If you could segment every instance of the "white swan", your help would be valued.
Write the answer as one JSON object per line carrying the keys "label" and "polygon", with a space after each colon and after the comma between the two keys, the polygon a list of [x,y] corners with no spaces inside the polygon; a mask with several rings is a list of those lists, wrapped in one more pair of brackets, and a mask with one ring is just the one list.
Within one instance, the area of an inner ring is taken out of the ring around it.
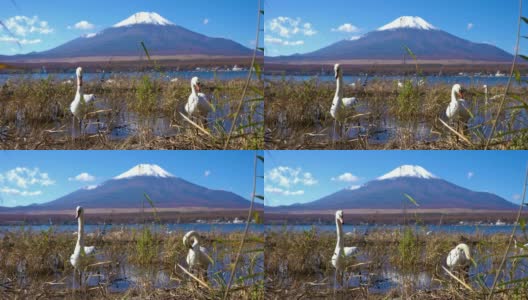
{"label": "white swan", "polygon": [[80,126],[82,132],[82,121],[88,110],[88,105],[93,103],[96,98],[93,94],[83,94],[83,71],[81,67],[76,68],[77,84],[77,91],[74,99],[70,106],[70,110],[74,116],[74,122],[76,117],[79,121]]}
{"label": "white swan", "polygon": [[337,238],[336,247],[333,255],[331,261],[332,264],[336,270],[335,277],[335,282],[342,282],[342,274],[344,270],[344,265],[343,261],[348,257],[350,257],[358,253],[358,247],[344,247],[344,243],[343,230],[342,226],[344,222],[343,219],[343,210],[338,210],[335,215],[336,223],[337,234]]}
{"label": "white swan", "polygon": [[459,126],[462,121],[465,128],[467,124],[471,116],[465,100],[463,98],[464,94],[464,90],[459,83],[452,86],[451,101],[446,110],[446,115],[450,121],[456,120]]}
{"label": "white swan", "polygon": [[[76,209],[76,218],[78,219],[78,223],[77,242],[73,253],[70,258],[70,262],[76,271],[79,272],[80,278],[82,280],[82,276],[82,272],[86,265],[89,259],[88,256],[95,254],[95,246],[84,246],[84,209],[79,206]],[[82,284],[81,280],[80,283]]]}
{"label": "white swan", "polygon": [[339,64],[335,64],[334,68],[336,81],[336,92],[332,104],[330,111],[331,116],[338,122],[344,122],[349,115],[354,112],[354,106],[358,103],[358,99],[354,97],[348,98],[343,98],[343,93],[342,89],[343,85],[343,74],[341,66]]}
{"label": "white swan", "polygon": [[199,245],[199,234],[195,231],[189,231],[184,235],[183,239],[183,243],[185,247],[189,248],[188,255],[187,253],[186,261],[191,271],[196,270],[202,271],[202,275],[205,274],[206,276],[208,267],[212,260],[207,253],[207,249]]}
{"label": "white swan", "polygon": [[449,267],[451,271],[462,271],[463,279],[467,281],[469,276],[469,269],[471,261],[471,257],[470,250],[469,246],[467,244],[461,243],[451,250],[448,255],[446,261],[447,266]]}
{"label": "white swan", "polygon": [[185,106],[185,110],[189,116],[195,116],[199,118],[207,123],[207,116],[210,111],[212,111],[212,107],[211,103],[207,99],[205,94],[200,92],[201,86],[200,81],[198,77],[193,77],[191,81],[191,87],[192,93],[191,93]]}
{"label": "white swan", "polygon": [[521,254],[524,253],[525,248],[526,249],[528,249],[528,243],[527,243],[523,245],[522,244],[519,246],[517,241],[518,240],[514,239],[514,248],[520,252]]}

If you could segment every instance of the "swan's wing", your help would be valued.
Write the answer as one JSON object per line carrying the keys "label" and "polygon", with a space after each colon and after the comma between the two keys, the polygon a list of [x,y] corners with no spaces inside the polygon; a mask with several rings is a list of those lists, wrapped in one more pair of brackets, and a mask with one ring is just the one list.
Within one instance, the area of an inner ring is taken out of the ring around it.
{"label": "swan's wing", "polygon": [[206,266],[207,266],[210,264],[214,264],[214,262],[212,258],[208,255],[208,252],[206,248],[204,247],[200,247],[200,252],[201,254],[200,259],[202,264]]}
{"label": "swan's wing", "polygon": [[345,257],[352,256],[358,253],[359,250],[358,247],[345,247],[344,250],[344,255]]}
{"label": "swan's wing", "polygon": [[446,261],[447,266],[451,268],[455,266],[457,263],[459,259],[459,253],[456,249],[452,249],[448,255]]}
{"label": "swan's wing", "polygon": [[454,118],[458,110],[458,102],[456,101],[451,101],[446,110],[446,116],[450,119]]}
{"label": "swan's wing", "polygon": [[85,246],[84,249],[86,255],[90,255],[94,254],[95,250],[95,246]]}
{"label": "swan's wing", "polygon": [[95,95],[91,94],[84,94],[84,99],[86,103],[89,103],[95,101],[96,98]]}
{"label": "swan's wing", "polygon": [[188,97],[188,100],[185,106],[185,109],[188,114],[191,115],[195,112],[197,104],[197,96],[192,94]]}
{"label": "swan's wing", "polygon": [[210,102],[208,100],[205,94],[201,93],[198,94],[199,101],[198,106],[199,104],[200,111],[204,112],[208,112],[212,110],[212,106]]}
{"label": "swan's wing", "polygon": [[356,105],[358,101],[358,99],[354,97],[350,97],[352,98],[343,98],[342,101],[344,106],[346,107],[350,107]]}

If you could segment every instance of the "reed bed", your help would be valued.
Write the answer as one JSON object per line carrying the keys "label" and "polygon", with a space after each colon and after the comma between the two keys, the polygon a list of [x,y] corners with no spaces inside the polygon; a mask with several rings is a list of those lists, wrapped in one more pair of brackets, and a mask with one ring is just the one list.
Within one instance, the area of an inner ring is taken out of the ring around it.
{"label": "reed bed", "polygon": [[[266,297],[270,299],[294,298],[299,299],[322,299],[326,298],[349,299],[484,299],[488,294],[495,273],[507,248],[509,235],[505,234],[485,235],[477,231],[471,234],[428,233],[426,227],[419,229],[403,228],[399,230],[390,230],[380,229],[369,231],[368,235],[361,233],[350,233],[345,236],[345,246],[357,246],[361,249],[358,257],[348,262],[347,272],[349,276],[362,278],[359,284],[337,289],[333,287],[334,270],[330,259],[333,253],[336,241],[335,233],[327,232],[320,232],[314,227],[311,231],[296,232],[285,229],[278,231],[267,231],[265,241]],[[493,299],[525,299],[528,295],[527,266],[526,253],[519,249],[512,248],[508,256],[507,265],[504,269]],[[461,284],[444,270],[446,257],[450,250],[463,241],[470,246],[475,264],[471,266],[468,288]],[[421,283],[420,275],[431,279],[425,284]],[[526,236],[518,238],[526,241]]]}
{"label": "reed bed", "polygon": [[[221,298],[224,292],[226,278],[230,273],[230,266],[243,233],[238,232],[228,233],[211,232],[201,233],[203,246],[209,249],[215,262],[209,273],[207,281],[208,288],[199,285],[175,264],[187,267],[185,260],[188,250],[182,244],[183,232],[171,232],[166,229],[152,230],[147,227],[135,230],[127,229],[92,232],[86,238],[86,245],[95,245],[100,265],[96,263],[85,272],[96,284],[72,287],[73,268],[68,260],[75,246],[76,236],[71,232],[59,232],[53,227],[46,231],[38,232],[23,228],[9,232],[2,232],[0,242],[0,298],[5,299],[64,299],[172,299],[176,298],[201,299]],[[239,299],[263,299],[263,251],[263,238],[261,233],[250,232],[246,240],[237,272],[230,291],[230,296]],[[112,290],[116,282],[128,282],[129,287],[118,291]],[[165,276],[161,284],[156,278],[162,272]]]}
{"label": "reed bed", "polygon": [[[348,97],[354,96],[360,99],[355,116],[347,122],[348,127],[358,132],[353,135],[337,137],[332,133],[334,121],[330,114],[330,108],[335,92],[335,83],[322,81],[315,78],[304,82],[285,78],[265,82],[266,108],[265,122],[266,130],[266,149],[444,149],[448,150],[481,149],[485,147],[492,124],[496,118],[500,103],[499,95],[504,93],[505,88],[501,86],[488,87],[487,102],[483,86],[477,85],[466,86],[465,100],[470,104],[474,117],[462,138],[453,132],[455,125],[448,122],[445,116],[445,110],[450,101],[451,85],[445,84],[418,84],[419,80],[413,79],[403,80],[403,87],[398,87],[397,82],[378,79],[373,79],[364,87],[359,83],[354,86],[344,85],[344,95]],[[524,99],[528,92],[526,86],[515,85],[509,92],[497,123],[499,129],[493,134],[489,149],[524,149],[528,148],[527,121],[527,110]],[[358,121],[362,127],[358,131]],[[448,128],[441,121],[447,122]]]}
{"label": "reed bed", "polygon": [[[97,95],[96,104],[91,108],[84,122],[85,127],[89,123],[92,129],[83,135],[78,134],[72,137],[73,117],[69,109],[75,95],[75,82],[57,80],[51,76],[44,79],[34,80],[23,77],[13,77],[0,87],[0,149],[196,149],[263,149],[264,126],[263,119],[264,109],[262,87],[258,80],[252,80],[244,98],[241,112],[236,111],[245,84],[245,80],[203,80],[205,91],[216,110],[210,114],[211,122],[206,126],[195,119],[193,125],[181,115],[185,115],[184,106],[190,93],[190,83],[182,79],[174,82],[147,75],[135,78],[112,78],[103,82],[97,81],[85,82],[84,92]],[[238,122],[232,124],[236,114]]]}

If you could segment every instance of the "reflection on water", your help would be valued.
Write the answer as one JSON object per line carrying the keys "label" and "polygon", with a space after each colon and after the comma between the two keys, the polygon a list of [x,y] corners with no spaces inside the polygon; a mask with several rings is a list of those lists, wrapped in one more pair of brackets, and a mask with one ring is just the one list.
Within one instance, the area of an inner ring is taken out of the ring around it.
{"label": "reflection on water", "polygon": [[[468,87],[481,87],[486,84],[489,87],[500,85],[506,85],[508,81],[508,77],[484,76],[481,75],[477,76],[430,76],[420,77],[420,79],[412,78],[413,82],[418,82],[423,79],[425,83],[429,85],[446,84],[453,84],[458,83]],[[345,76],[343,78],[345,85],[354,85],[357,87],[367,81],[367,83],[374,80],[378,80],[390,82],[397,81],[402,81],[409,78],[409,76],[393,76],[389,75],[385,76],[370,76],[368,77],[364,75],[358,76]],[[325,75],[288,75],[284,76],[274,75],[265,75],[264,78],[268,80],[282,80],[282,79],[298,81],[306,81],[316,79],[325,82],[335,82],[335,77],[332,73]],[[522,77],[523,80],[528,79],[528,77]],[[519,85],[515,81],[514,86]],[[527,84],[523,81],[523,85]]]}

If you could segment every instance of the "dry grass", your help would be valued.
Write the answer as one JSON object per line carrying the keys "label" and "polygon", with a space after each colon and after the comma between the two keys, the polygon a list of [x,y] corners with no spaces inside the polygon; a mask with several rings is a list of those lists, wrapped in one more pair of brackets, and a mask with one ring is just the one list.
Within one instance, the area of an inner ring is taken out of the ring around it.
{"label": "dry grass", "polygon": [[[218,80],[204,81],[207,93],[216,109],[212,114],[214,121],[205,132],[198,130],[180,115],[190,93],[190,85],[185,79],[174,82],[144,76],[139,78],[113,78],[114,82],[90,82],[85,84],[84,89],[85,93],[94,93],[99,99],[85,123],[97,124],[98,120],[104,123],[96,131],[74,139],[71,138],[72,116],[68,108],[75,95],[75,83],[64,83],[51,77],[40,80],[13,78],[0,87],[0,149],[220,149],[224,148],[230,126],[235,113],[235,104],[239,101],[245,81],[241,80],[222,81]],[[252,81],[232,136],[227,148],[232,149],[261,149],[263,145],[263,99],[259,81]],[[155,129],[156,121],[165,120],[165,133]],[[116,129],[120,128],[125,132],[116,137]]]}
{"label": "dry grass", "polygon": [[[265,83],[266,106],[265,125],[267,130],[265,146],[269,149],[441,149],[452,150],[484,148],[486,140],[483,128],[491,128],[491,117],[498,110],[499,100],[489,100],[487,108],[485,104],[485,96],[482,88],[467,87],[466,100],[472,107],[476,115],[483,116],[487,114],[487,118],[477,125],[473,126],[465,135],[471,143],[465,143],[441,123],[439,119],[445,119],[445,110],[450,100],[451,86],[446,84],[430,85],[405,84],[400,90],[395,82],[378,80],[371,80],[365,88],[356,83],[356,87],[345,86],[344,95],[358,97],[361,101],[358,109],[363,115],[359,117],[363,131],[358,135],[340,139],[332,140],[333,120],[329,113],[331,104],[335,91],[335,83],[320,81],[316,79],[302,82],[284,79],[269,81]],[[509,94],[506,111],[499,120],[500,131],[495,133],[490,146],[494,149],[520,149],[528,147],[526,110],[521,99],[528,93],[526,88],[517,87]],[[387,132],[387,121],[396,129],[387,140],[376,140],[376,134]],[[504,92],[504,86],[489,87],[489,99]],[[358,120],[349,120],[349,126],[353,126]]]}
{"label": "dry grass", "polygon": [[[229,274],[230,261],[241,237],[242,233],[232,233],[226,234],[215,232],[202,233],[202,244],[207,247],[215,260],[214,272],[209,279],[210,289],[199,287],[181,270],[174,267],[178,263],[186,267],[185,258],[187,252],[182,243],[183,232],[153,231],[146,235],[143,230],[108,231],[104,235],[99,232],[87,235],[86,245],[95,245],[98,254],[111,263],[87,269],[91,276],[101,275],[101,281],[96,285],[80,288],[72,288],[73,267],[69,264],[69,258],[75,246],[76,236],[69,232],[57,232],[52,229],[40,233],[22,229],[14,232],[3,233],[0,243],[0,298],[22,298],[31,299],[44,298],[89,299],[93,298],[116,299],[168,299],[181,298],[204,299],[218,298],[222,296],[224,277]],[[263,253],[257,250],[262,248],[262,234],[251,233],[244,248],[243,257],[231,293],[233,297],[241,299],[263,299]],[[134,283],[129,288],[117,293],[112,293],[110,288],[113,281],[126,278]],[[169,284],[159,286],[155,279],[158,272],[164,272],[170,279]]]}
{"label": "dry grass", "polygon": [[[478,299],[486,296],[487,286],[491,285],[490,281],[501,260],[502,254],[507,248],[508,234],[485,235],[478,232],[468,235],[437,233],[427,236],[425,228],[417,231],[411,230],[394,231],[381,229],[369,231],[369,235],[355,234],[345,236],[345,245],[357,246],[361,249],[359,257],[349,262],[347,271],[357,276],[361,273],[364,279],[360,285],[350,286],[346,289],[336,291],[332,288],[334,269],[330,261],[335,245],[335,233],[327,232],[319,232],[315,229],[306,232],[280,231],[267,231],[265,244],[266,298],[273,299],[295,298],[303,299],[335,297],[346,299],[389,299],[401,297],[408,299]],[[476,265],[471,268],[470,285],[474,291],[469,291],[446,274],[442,269],[448,252],[461,241],[470,245]],[[503,274],[503,280],[494,299],[525,299],[528,295],[528,284],[525,280],[510,284],[505,283],[513,278],[517,279],[526,277],[526,258],[511,258],[520,252],[511,252],[507,267]],[[393,286],[379,292],[372,291],[383,278],[383,273],[388,271],[398,273],[400,278]],[[418,276],[421,272],[432,278],[429,286],[421,287],[418,282]]]}

